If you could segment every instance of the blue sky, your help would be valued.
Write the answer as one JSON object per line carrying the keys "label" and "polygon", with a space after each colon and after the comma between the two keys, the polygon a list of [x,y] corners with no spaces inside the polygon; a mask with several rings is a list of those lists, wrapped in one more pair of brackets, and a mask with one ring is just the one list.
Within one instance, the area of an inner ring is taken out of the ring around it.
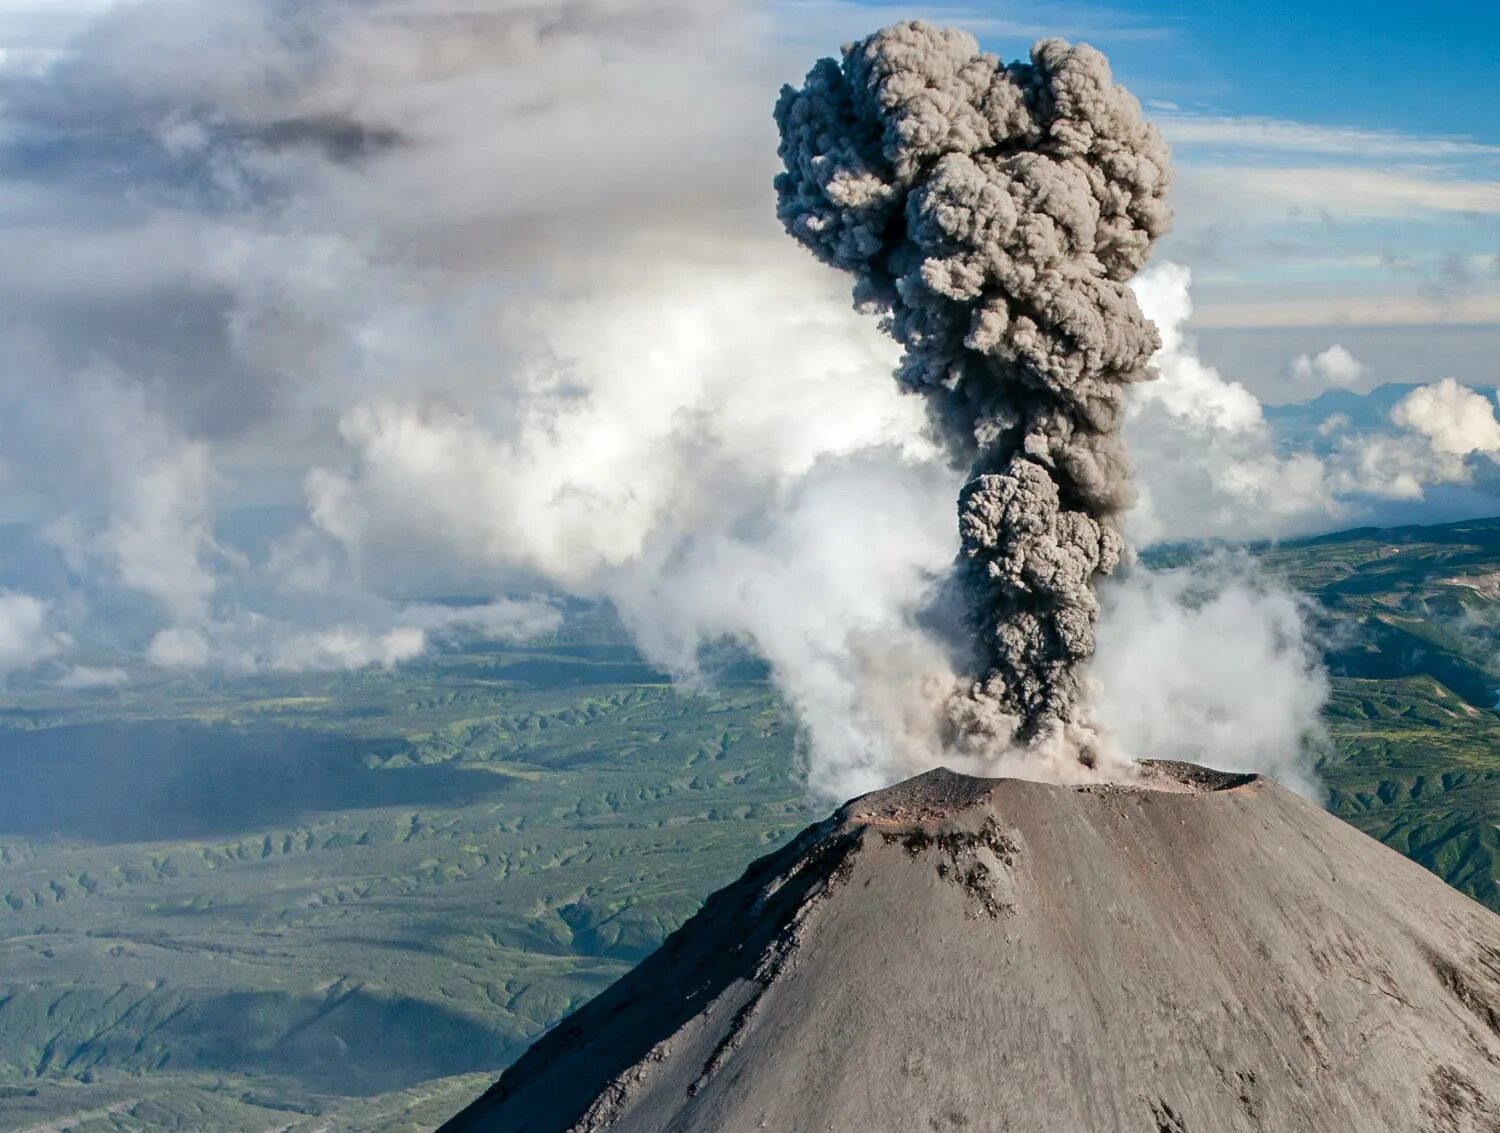
{"label": "blue sky", "polygon": [[[1120,77],[1143,97],[1240,114],[1292,118],[1313,123],[1421,133],[1452,133],[1500,143],[1495,90],[1500,76],[1500,6],[1478,2],[1429,5],[1341,0],[1285,0],[1198,2],[1191,0],[1128,0],[1108,5],[1044,4],[1025,1],[922,7],[923,14],[969,24],[989,47],[1012,56],[1038,34],[1052,33],[1088,40],[1109,54]],[[912,5],[872,4],[864,6],[889,18],[917,10]]]}
{"label": "blue sky", "polygon": [[[1436,5],[1328,0],[1198,3],[1170,0],[1148,3],[1127,3],[1100,10],[1097,43],[1111,54],[1122,77],[1145,96],[1217,108],[1240,114],[1293,118],[1314,123],[1411,132],[1469,135],[1481,141],[1500,142],[1495,89],[1500,76],[1500,7],[1478,2]],[[1156,41],[1109,31],[1109,20],[1161,32]]]}

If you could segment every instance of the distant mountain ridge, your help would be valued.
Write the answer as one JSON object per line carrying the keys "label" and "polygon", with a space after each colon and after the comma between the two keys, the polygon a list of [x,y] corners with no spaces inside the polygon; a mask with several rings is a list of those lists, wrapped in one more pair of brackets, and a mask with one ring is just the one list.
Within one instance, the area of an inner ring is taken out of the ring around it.
{"label": "distant mountain ridge", "polygon": [[1343,432],[1364,432],[1392,427],[1388,416],[1396,404],[1420,386],[1413,383],[1387,383],[1365,393],[1339,388],[1329,389],[1308,401],[1264,406],[1262,412],[1282,445],[1315,449],[1328,447],[1328,440],[1317,432],[1330,417],[1341,415],[1349,421]]}

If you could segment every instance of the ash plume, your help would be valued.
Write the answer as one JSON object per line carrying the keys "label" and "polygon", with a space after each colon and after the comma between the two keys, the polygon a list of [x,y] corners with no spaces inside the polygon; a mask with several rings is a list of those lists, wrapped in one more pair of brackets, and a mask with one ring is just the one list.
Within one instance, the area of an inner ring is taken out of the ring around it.
{"label": "ash plume", "polygon": [[902,388],[926,396],[934,423],[955,460],[972,469],[958,501],[961,542],[957,583],[976,650],[973,678],[946,705],[946,725],[961,746],[1043,742],[1081,734],[1082,666],[1092,654],[1099,607],[1093,586],[1119,563],[1125,547],[1116,520],[1134,497],[1120,433],[1125,389],[1143,378],[1159,340],[1127,285],[1169,223],[1167,147],[1095,49],[1048,38],[1033,46],[1030,61],[1004,65],[967,34],[912,20],[882,30],[815,64],[801,90],[784,87],[775,110],[784,170],[776,177],[777,213],[787,231],[827,263],[855,275],[855,306],[876,314],[905,351],[895,374]]}

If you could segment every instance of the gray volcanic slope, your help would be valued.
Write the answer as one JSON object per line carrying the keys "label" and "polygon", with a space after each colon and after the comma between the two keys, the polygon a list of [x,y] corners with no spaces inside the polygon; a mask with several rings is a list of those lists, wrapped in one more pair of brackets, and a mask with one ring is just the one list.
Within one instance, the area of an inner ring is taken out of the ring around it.
{"label": "gray volcanic slope", "polygon": [[720,891],[652,956],[538,1041],[484,1096],[442,1128],[448,1133],[576,1131],[1060,1131],[1500,1131],[1500,919],[1400,856],[1268,780],[1175,764],[1153,764],[1153,787],[1059,787],[1018,780],[979,780],[940,770],[855,800]]}

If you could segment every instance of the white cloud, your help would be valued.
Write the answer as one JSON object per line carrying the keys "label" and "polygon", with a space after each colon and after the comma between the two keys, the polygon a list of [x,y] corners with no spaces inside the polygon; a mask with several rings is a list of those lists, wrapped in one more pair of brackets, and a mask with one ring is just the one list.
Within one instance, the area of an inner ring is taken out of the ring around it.
{"label": "white cloud", "polygon": [[121,582],[155,599],[177,621],[196,623],[207,619],[216,581],[207,559],[214,549],[210,526],[215,475],[208,445],[182,437],[164,418],[150,408],[139,388],[121,388],[107,382],[91,388],[85,396],[86,413],[94,415],[91,431],[103,451],[112,509],[108,524],[98,537],[100,550],[110,558]]}
{"label": "white cloud", "polygon": [[170,627],[154,634],[149,643],[145,655],[152,664],[167,668],[197,668],[207,665],[211,657],[209,641],[201,630]]}
{"label": "white cloud", "polygon": [[95,17],[110,6],[115,0],[0,0],[0,73],[36,73],[59,58],[72,37],[85,29]]}
{"label": "white cloud", "polygon": [[[1299,121],[1250,116],[1224,116],[1169,113],[1153,118],[1168,140],[1177,146],[1346,155],[1363,159],[1401,157],[1423,158],[1489,156],[1500,154],[1500,147],[1477,142],[1470,138],[1404,134],[1398,132],[1318,125]],[[1157,103],[1155,108],[1176,112],[1177,106]]]}
{"label": "white cloud", "polygon": [[1355,438],[1341,438],[1336,454],[1337,459],[1329,474],[1332,490],[1344,495],[1361,494],[1387,499],[1412,501],[1422,499],[1429,485],[1463,480],[1467,476],[1461,461],[1437,454],[1417,436],[1376,433]]}
{"label": "white cloud", "polygon": [[524,600],[503,599],[478,605],[446,606],[418,603],[406,606],[400,612],[400,619],[429,634],[460,630],[476,632],[492,640],[520,642],[529,641],[555,631],[562,623],[561,615],[555,605],[547,601],[534,599]]}
{"label": "white cloud", "polygon": [[[1317,429],[1331,444],[1325,455],[1281,452],[1256,397],[1202,362],[1185,328],[1192,315],[1191,274],[1178,264],[1162,263],[1141,274],[1132,285],[1144,312],[1159,327],[1163,346],[1152,361],[1160,377],[1130,390],[1125,431],[1137,469],[1139,502],[1125,517],[1126,532],[1139,543],[1216,538],[1233,540],[1301,534],[1356,520],[1369,499],[1419,500],[1431,485],[1468,482],[1472,477],[1466,456],[1500,451],[1500,428],[1491,399],[1449,379],[1413,391],[1391,412],[1392,429],[1363,434],[1352,432],[1347,416],[1331,415]],[[1353,380],[1361,364],[1337,345],[1317,355],[1297,359],[1291,370],[1298,377]]]}
{"label": "white cloud", "polygon": [[1186,328],[1193,314],[1191,293],[1192,275],[1187,266],[1163,261],[1140,274],[1131,285],[1144,314],[1157,328],[1162,345],[1151,361],[1159,377],[1132,390],[1134,406],[1162,405],[1175,417],[1189,418],[1210,427],[1232,432],[1253,429],[1263,422],[1260,403],[1242,384],[1225,380],[1216,370],[1205,365],[1196,355]]}
{"label": "white cloud", "polygon": [[214,668],[236,674],[354,669],[372,667],[391,668],[422,655],[433,642],[459,632],[479,633],[492,640],[525,641],[556,629],[561,617],[552,604],[535,600],[502,600],[479,605],[446,606],[424,603],[367,605],[358,621],[321,620],[321,625],[242,610],[228,613],[193,629],[174,627],[155,634],[146,655],[152,663],[169,668]]}
{"label": "white cloud", "polygon": [[235,674],[390,667],[419,656],[428,645],[423,628],[403,625],[381,633],[354,626],[304,629],[248,612],[234,618],[217,621],[198,629],[167,628],[154,636],[147,651],[147,660],[166,668],[196,669],[212,666]]}
{"label": "white cloud", "polygon": [[8,590],[0,590],[0,677],[56,656],[67,645],[67,639],[51,627],[52,604],[29,594]]}
{"label": "white cloud", "polygon": [[1312,455],[1281,456],[1258,401],[1242,384],[1229,380],[1200,360],[1185,327],[1192,314],[1190,271],[1168,261],[1144,272],[1131,284],[1144,313],[1157,325],[1163,344],[1153,360],[1158,379],[1135,386],[1129,395],[1125,433],[1137,470],[1139,501],[1125,519],[1126,532],[1139,543],[1206,538],[1253,538],[1310,530],[1338,513],[1339,506],[1329,488],[1322,463]]}
{"label": "white cloud", "polygon": [[952,755],[940,750],[936,701],[954,687],[950,659],[920,621],[934,585],[946,573],[957,549],[952,514],[957,485],[954,475],[938,463],[903,460],[893,451],[874,449],[853,457],[829,456],[753,510],[720,514],[691,533],[660,532],[643,561],[611,572],[602,582],[648,654],[679,673],[692,673],[697,644],[725,635],[749,641],[766,660],[807,728],[810,750],[809,785],[817,794],[842,798],[925,769]]}
{"label": "white cloud", "polygon": [[1462,385],[1451,377],[1414,390],[1392,409],[1391,418],[1394,423],[1414,431],[1427,438],[1438,453],[1458,455],[1500,452],[1500,424],[1495,415],[1495,403],[1492,398]]}
{"label": "white cloud", "polygon": [[737,263],[699,264],[679,275],[668,261],[651,265],[658,278],[638,275],[635,290],[538,310],[528,329],[538,337],[537,356],[506,375],[504,403],[483,408],[374,402],[351,407],[340,423],[349,458],[344,468],[317,470],[308,480],[309,509],[317,524],[359,554],[420,537],[477,561],[534,570],[565,585],[587,585],[602,569],[639,558],[657,530],[690,531],[734,508],[749,512],[777,487],[792,483],[823,459],[887,444],[922,459],[936,455],[922,437],[921,405],[899,395],[890,376],[896,351],[875,327],[862,324],[809,265],[790,255],[755,268]]}
{"label": "white cloud", "polygon": [[327,669],[354,669],[375,666],[389,668],[419,656],[426,648],[426,636],[422,629],[414,626],[404,626],[379,634],[352,628],[337,628],[312,631],[290,631],[282,629],[271,636],[271,648],[265,656],[256,657],[237,652],[230,660],[230,666],[245,671],[264,669],[279,671],[297,671]]}
{"label": "white cloud", "polygon": [[1301,354],[1288,365],[1291,376],[1305,383],[1317,383],[1323,385],[1348,386],[1355,385],[1368,369],[1348,349],[1338,343],[1316,354]]}
{"label": "white cloud", "polygon": [[1231,202],[1242,219],[1251,216],[1291,219],[1297,209],[1307,220],[1335,217],[1398,219],[1446,214],[1465,215],[1500,215],[1500,181],[1407,171],[1362,168],[1344,165],[1298,166],[1184,164],[1178,177],[1185,193],[1210,195],[1221,209]]}
{"label": "white cloud", "polygon": [[1201,328],[1268,328],[1358,326],[1418,326],[1473,325],[1500,322],[1500,293],[1480,293],[1437,299],[1414,295],[1339,295],[1293,299],[1253,299],[1204,305],[1195,312],[1194,325]]}
{"label": "white cloud", "polygon": [[71,690],[90,690],[119,687],[129,682],[129,675],[124,669],[116,667],[101,667],[73,665],[56,682],[59,687]]}

